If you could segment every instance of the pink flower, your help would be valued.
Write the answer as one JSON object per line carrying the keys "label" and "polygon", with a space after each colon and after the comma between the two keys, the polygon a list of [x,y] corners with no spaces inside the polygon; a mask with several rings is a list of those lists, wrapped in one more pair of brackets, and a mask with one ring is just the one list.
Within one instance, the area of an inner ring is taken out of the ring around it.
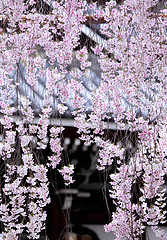
{"label": "pink flower", "polygon": [[33,136],[32,136],[25,135],[21,136],[21,147],[23,148],[27,146],[30,142],[32,140]]}
{"label": "pink flower", "polygon": [[71,176],[73,174],[74,170],[72,169],[74,169],[74,165],[67,165],[69,166],[65,166],[60,170],[59,171],[63,176],[63,177],[65,181],[65,185],[68,185],[74,182],[74,181]]}
{"label": "pink flower", "polygon": [[64,112],[69,108],[61,104],[58,104],[58,110],[60,114],[64,114]]}

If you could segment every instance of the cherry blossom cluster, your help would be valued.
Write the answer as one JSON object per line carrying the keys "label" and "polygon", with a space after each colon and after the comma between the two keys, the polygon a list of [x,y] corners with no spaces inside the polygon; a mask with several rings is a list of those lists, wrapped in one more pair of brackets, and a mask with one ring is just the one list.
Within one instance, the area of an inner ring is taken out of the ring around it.
{"label": "cherry blossom cluster", "polygon": [[[166,239],[164,232],[157,227],[159,223],[165,223],[165,194],[163,188],[167,171],[166,155],[167,137],[167,118],[166,57],[167,47],[165,10],[160,12],[158,8],[158,0],[125,0],[120,4],[113,0],[107,2],[104,8],[99,9],[96,3],[88,4],[84,1],[74,0],[52,1],[52,8],[49,13],[43,14],[36,7],[35,1],[11,0],[0,1],[0,14],[3,20],[3,25],[0,29],[0,104],[2,141],[0,145],[0,153],[5,166],[4,184],[0,204],[0,218],[3,223],[3,240],[17,239],[26,228],[29,239],[39,239],[41,230],[45,227],[46,213],[43,209],[50,201],[47,175],[48,167],[55,169],[60,162],[63,149],[62,139],[63,127],[51,127],[49,132],[50,119],[55,110],[56,102],[59,117],[64,114],[69,103],[73,110],[75,125],[85,145],[93,143],[97,144],[99,151],[96,167],[100,170],[115,166],[111,175],[111,189],[110,194],[117,209],[112,215],[112,221],[104,227],[106,232],[113,231],[117,239],[141,239],[146,226],[150,224],[156,235],[162,239]],[[79,43],[82,25],[86,19],[85,12],[94,14],[93,19],[97,20],[101,17],[106,23],[101,26],[101,33],[106,36],[103,45],[98,44],[92,49],[97,56],[101,70],[101,79],[99,85],[90,91],[91,106],[87,114],[84,85],[82,80],[91,65],[88,48],[85,46],[74,52]],[[28,92],[32,97],[40,88],[37,83],[39,78],[46,79],[46,83],[38,123],[34,124],[34,113],[31,101],[25,97]],[[110,139],[108,126],[110,119],[114,119],[118,131],[123,137],[123,143],[118,146],[116,137]],[[73,182],[72,176],[75,166],[62,164],[63,168],[58,170],[62,175],[67,186]],[[49,145],[52,153],[47,159],[46,165],[42,164],[37,154]],[[80,69],[68,70],[73,58],[79,62]],[[132,148],[127,157],[126,149],[128,142],[131,142]],[[37,140],[37,149],[33,150],[32,143],[35,136]],[[25,67],[24,77],[20,77],[21,72],[20,66]],[[26,81],[29,88],[22,89]],[[15,104],[11,107],[12,99],[16,98]],[[44,1],[49,5],[51,1]],[[18,118],[14,121],[16,114]]]}
{"label": "cherry blossom cluster", "polygon": [[74,180],[73,180],[71,175],[75,172],[74,171],[73,168],[74,170],[74,165],[67,165],[69,166],[65,166],[60,170],[59,171],[63,176],[65,183],[65,185],[68,185],[74,182]]}
{"label": "cherry blossom cluster", "polygon": [[98,170],[102,170],[106,168],[106,166],[111,166],[113,162],[116,157],[120,159],[116,161],[119,165],[121,161],[121,159],[123,159],[124,148],[120,149],[120,147],[114,144],[113,144],[107,140],[108,141],[105,141],[101,139],[96,137],[96,144],[98,144],[100,146],[99,151],[99,158],[96,160],[98,161],[97,168]]}
{"label": "cherry blossom cluster", "polygon": [[[1,77],[0,82],[1,106],[0,110],[2,114],[1,123],[3,127],[3,141],[0,145],[0,153],[6,165],[5,182],[2,201],[0,207],[1,219],[4,225],[4,229],[3,233],[4,239],[17,239],[26,227],[30,239],[37,239],[44,226],[46,218],[46,213],[43,209],[50,201],[48,194],[47,168],[41,164],[32,146],[33,136],[37,137],[37,150],[45,149],[47,146],[49,120],[52,110],[50,96],[55,94],[55,87],[62,103],[66,101],[69,94],[66,88],[67,83],[66,76],[67,73],[66,66],[72,62],[73,50],[78,44],[79,37],[81,32],[81,24],[85,19],[83,13],[84,3],[76,1],[55,2],[51,13],[44,15],[37,12],[35,1],[13,1],[7,0],[0,4],[0,14],[7,23],[7,27],[1,30],[1,46],[0,55],[2,59],[0,65]],[[38,125],[33,125],[34,115],[31,103],[25,96],[27,89],[23,92],[19,91],[25,80],[30,88],[30,94],[38,90],[37,78],[47,78],[42,110],[40,114]],[[54,155],[50,156],[49,160],[54,169],[59,162],[62,149],[60,139],[52,129],[50,133],[51,135],[50,146]],[[39,55],[37,50],[39,46],[42,48],[51,67],[46,69],[46,61]],[[21,79],[18,74],[20,65],[25,66],[25,78]],[[15,107],[10,107],[14,91],[16,92],[17,103]],[[59,114],[63,114],[66,109],[64,105],[58,105]],[[15,125],[13,120],[15,112],[21,114]],[[59,72],[53,68],[56,61],[59,65]],[[75,100],[75,104],[79,103],[79,99],[76,94]],[[70,166],[68,174],[63,177],[71,174],[72,168]],[[66,177],[66,183],[72,182],[69,175],[69,181]],[[16,76],[12,77],[13,71],[16,71]]]}
{"label": "cherry blossom cluster", "polygon": [[[32,150],[31,143],[34,135],[30,135],[36,133],[38,127],[31,125],[30,129],[25,127],[22,123],[19,126],[19,135],[21,143],[21,147],[23,152],[22,157],[23,165],[18,166],[18,173],[21,178],[26,180],[27,187],[26,188],[27,193],[26,206],[27,210],[26,215],[29,219],[25,224],[25,228],[27,229],[28,234],[28,238],[37,239],[40,237],[41,230],[45,227],[46,216],[46,212],[42,209],[50,202],[48,186],[47,172],[47,168],[43,165],[38,162],[39,160],[36,162],[34,158],[34,154]],[[25,101],[24,107],[23,122],[27,121],[27,116],[29,116],[29,106],[31,102]],[[44,134],[41,138],[45,136],[45,131]]]}
{"label": "cherry blossom cluster", "polygon": [[40,114],[40,118],[38,124],[38,130],[37,134],[39,140],[41,140],[37,142],[38,148],[41,149],[45,149],[47,146],[48,140],[47,142],[47,137],[49,122],[49,117],[51,113],[52,110],[50,106],[49,105],[47,106],[42,109],[42,113]]}
{"label": "cherry blossom cluster", "polygon": [[81,49],[82,50],[77,51],[76,56],[76,58],[80,61],[81,65],[81,69],[84,70],[86,69],[84,68],[91,66],[91,62],[87,61],[88,59],[88,52],[86,46]]}
{"label": "cherry blossom cluster", "polygon": [[[166,171],[166,99],[166,61],[165,53],[167,49],[165,27],[164,19],[160,13],[156,14],[150,10],[155,7],[158,1],[151,0],[137,1],[126,0],[118,7],[116,1],[111,1],[107,3],[104,12],[98,11],[97,18],[103,16],[106,22],[102,28],[102,33],[108,36],[103,47],[99,46],[93,49],[95,54],[99,55],[99,61],[102,72],[102,79],[98,88],[91,93],[92,107],[90,114],[78,113],[75,119],[75,125],[79,128],[78,132],[81,133],[81,139],[85,141],[85,144],[95,142],[99,147],[99,155],[97,167],[102,170],[109,165],[113,166],[113,162],[116,161],[116,169],[114,169],[115,174],[111,175],[111,196],[114,200],[117,212],[113,213],[111,224],[105,226],[106,231],[113,231],[118,239],[139,239],[144,231],[146,224],[155,226],[165,221],[165,196],[162,190]],[[114,118],[117,128],[125,132],[126,136],[125,141],[132,140],[132,145],[135,149],[129,153],[128,160],[126,156],[126,149],[122,146],[116,146],[115,141],[108,140],[105,130],[107,127],[107,121],[112,117]],[[155,227],[153,227],[157,235],[164,239],[164,234]],[[81,54],[76,56],[82,63]]]}
{"label": "cherry blossom cluster", "polygon": [[[50,130],[50,147],[52,151],[52,155],[47,157],[49,161],[48,166],[50,166],[50,164],[53,169],[56,169],[58,164],[60,163],[62,159],[61,157],[63,148],[61,142],[60,133],[61,135],[64,129],[63,127],[52,127]],[[67,166],[63,166],[62,169],[58,169],[58,170],[62,175],[66,186],[74,182],[71,175],[73,174],[74,170],[74,165],[69,165]]]}
{"label": "cherry blossom cluster", "polygon": [[61,160],[61,156],[63,148],[62,149],[60,135],[64,129],[63,127],[52,127],[50,130],[50,137],[51,135],[50,142],[50,149],[51,147],[52,155],[47,157],[49,158],[48,159],[53,169],[55,169],[60,162]]}

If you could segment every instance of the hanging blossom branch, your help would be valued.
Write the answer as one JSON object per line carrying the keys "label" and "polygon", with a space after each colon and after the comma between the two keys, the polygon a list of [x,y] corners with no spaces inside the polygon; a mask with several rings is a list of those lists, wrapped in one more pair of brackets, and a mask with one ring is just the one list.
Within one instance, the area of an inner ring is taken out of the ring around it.
{"label": "hanging blossom branch", "polygon": [[[1,120],[3,140],[1,144],[1,156],[4,162],[5,168],[5,173],[3,177],[4,181],[3,188],[1,192],[2,196],[1,197],[0,214],[0,218],[4,225],[4,239],[9,239],[11,236],[17,239],[17,235],[22,233],[23,229],[23,224],[19,220],[19,216],[25,217],[25,212],[24,208],[25,200],[25,189],[22,187],[20,178],[16,179],[15,175],[17,172],[17,167],[14,156],[14,152],[16,147],[16,132],[13,127],[14,127],[12,116],[15,113],[16,109],[10,106],[11,97],[14,89],[13,81],[11,77],[8,77],[9,73],[12,69],[14,60],[14,54],[8,50],[6,52],[6,45],[8,41],[8,36],[1,35],[2,48],[0,53],[2,60],[0,64],[1,71],[2,71],[0,88],[1,100],[1,112],[2,116]],[[13,211],[10,210],[13,209]]]}
{"label": "hanging blossom branch", "polygon": [[[26,216],[30,219],[25,225],[29,234],[28,238],[39,239],[41,231],[45,226],[46,217],[46,213],[43,209],[50,201],[48,186],[47,169],[43,164],[40,164],[38,159],[34,160],[34,155],[30,146],[30,142],[32,141],[33,135],[29,135],[27,127],[26,129],[22,123],[19,127],[21,145],[23,153],[22,158],[23,162],[23,166],[19,166],[19,169],[22,173],[22,177],[26,178],[26,192],[28,196],[26,200],[27,205],[27,209]],[[27,122],[27,117],[30,117],[30,102],[26,99],[21,100],[23,108],[22,109],[23,123]],[[33,117],[30,122],[29,118],[29,123],[32,123]],[[31,130],[32,133],[32,127]]]}
{"label": "hanging blossom branch", "polygon": [[[94,50],[95,54],[98,54],[102,73],[102,79],[98,88],[91,93],[92,99],[92,111],[87,117],[85,113],[80,113],[76,116],[75,121],[82,139],[87,143],[96,142],[99,147],[99,153],[98,168],[101,170],[116,161],[114,172],[111,176],[111,196],[114,200],[116,207],[116,211],[112,216],[112,221],[105,228],[106,232],[113,231],[117,239],[137,239],[141,238],[146,226],[151,225],[157,236],[166,239],[165,233],[157,227],[159,223],[165,223],[165,197],[163,187],[166,170],[166,153],[164,149],[166,146],[166,135],[162,134],[161,130],[162,128],[166,134],[166,58],[165,53],[167,49],[166,44],[165,22],[161,14],[155,18],[150,12],[151,7],[155,6],[158,1],[133,1],[127,0],[121,5],[116,7],[116,1],[111,1],[107,3],[104,12],[99,14],[104,16],[106,24],[102,30],[103,34],[107,35],[109,39],[105,41],[105,51],[98,45]],[[109,141],[104,133],[108,119],[113,117],[119,129],[127,132],[127,139],[124,141],[131,141],[136,150],[130,154],[127,160],[123,148],[117,146]],[[126,129],[128,127],[128,132],[136,135],[134,143]]]}
{"label": "hanging blossom branch", "polygon": [[[53,155],[48,158],[50,164],[42,165],[35,152],[46,148],[47,144],[49,120],[52,113],[53,107],[52,102],[50,98],[55,95],[55,88],[57,88],[57,94],[60,101],[64,104],[68,99],[69,93],[66,89],[67,83],[67,66],[71,63],[73,50],[78,44],[79,37],[81,32],[81,23],[86,19],[83,15],[84,4],[76,1],[55,2],[54,10],[49,14],[43,15],[36,12],[34,1],[28,1],[25,4],[23,0],[15,1],[8,0],[0,3],[0,13],[3,17],[3,21],[7,21],[7,27],[1,30],[1,49],[0,53],[2,60],[0,64],[1,70],[1,77],[0,81],[1,93],[1,112],[3,115],[1,121],[3,128],[4,141],[0,145],[1,155],[5,164],[4,186],[2,192],[0,211],[1,220],[3,224],[3,239],[17,239],[22,233],[25,228],[28,233],[28,238],[33,239],[39,239],[41,231],[45,227],[46,213],[43,209],[50,201],[49,195],[47,173],[47,167],[55,168],[60,161],[62,148],[59,134],[64,130],[61,128],[52,128],[50,134],[50,145]],[[30,102],[25,96],[27,92],[33,95],[38,89],[37,78],[47,78],[42,109],[40,114],[40,118],[37,125],[33,125],[34,115]],[[73,166],[69,165],[64,167],[60,171],[64,177],[66,185],[73,182],[71,175],[73,172]],[[39,56],[36,56],[36,52],[39,46],[43,49],[50,65],[46,70],[46,61]],[[19,72],[19,64],[23,64],[25,68],[25,76],[20,77]],[[37,150],[32,149],[33,136],[37,136]],[[14,125],[13,118],[16,113],[20,113],[20,120]],[[58,105],[60,115],[67,109],[62,105]],[[15,107],[10,107],[14,93],[16,98]],[[25,81],[31,90],[21,88],[25,85]],[[12,80],[10,76],[14,70],[16,73]],[[58,64],[58,70],[54,69],[56,61]],[[59,129],[57,133],[55,131]]]}
{"label": "hanging blossom branch", "polygon": [[[33,113],[30,121],[30,115],[31,109],[29,105],[31,103],[26,99],[22,97],[21,102],[22,107],[21,110],[23,119],[16,124],[18,125],[17,132],[21,141],[20,146],[22,149],[23,153],[20,160],[19,159],[20,156],[17,156],[17,159],[12,159],[11,155],[3,153],[2,155],[3,157],[7,156],[9,164],[6,165],[5,184],[3,190],[4,195],[6,196],[5,201],[0,207],[2,216],[2,220],[4,224],[4,231],[3,233],[4,239],[9,239],[11,238],[18,239],[18,235],[22,235],[21,234],[26,227],[29,234],[29,238],[37,239],[41,235],[39,235],[44,226],[46,219],[46,212],[42,210],[44,206],[50,202],[50,198],[48,196],[48,188],[47,169],[42,165],[36,165],[33,156],[30,146],[29,146],[33,136],[28,134],[28,128],[25,127],[25,123],[27,123],[27,118],[30,122],[33,120]],[[10,143],[14,153],[15,148],[16,148],[18,152],[18,148],[12,147],[15,143],[16,132],[10,131],[11,135],[7,134],[8,145]],[[21,159],[21,165],[19,163]],[[6,202],[8,199],[9,203]]]}
{"label": "hanging blossom branch", "polygon": [[51,137],[50,142],[50,146],[53,153],[53,155],[52,156],[48,156],[48,159],[53,169],[55,169],[60,162],[61,160],[61,153],[63,149],[61,145],[61,140],[59,136],[60,132],[61,134],[64,128],[60,127],[52,127],[50,130],[50,135]]}

